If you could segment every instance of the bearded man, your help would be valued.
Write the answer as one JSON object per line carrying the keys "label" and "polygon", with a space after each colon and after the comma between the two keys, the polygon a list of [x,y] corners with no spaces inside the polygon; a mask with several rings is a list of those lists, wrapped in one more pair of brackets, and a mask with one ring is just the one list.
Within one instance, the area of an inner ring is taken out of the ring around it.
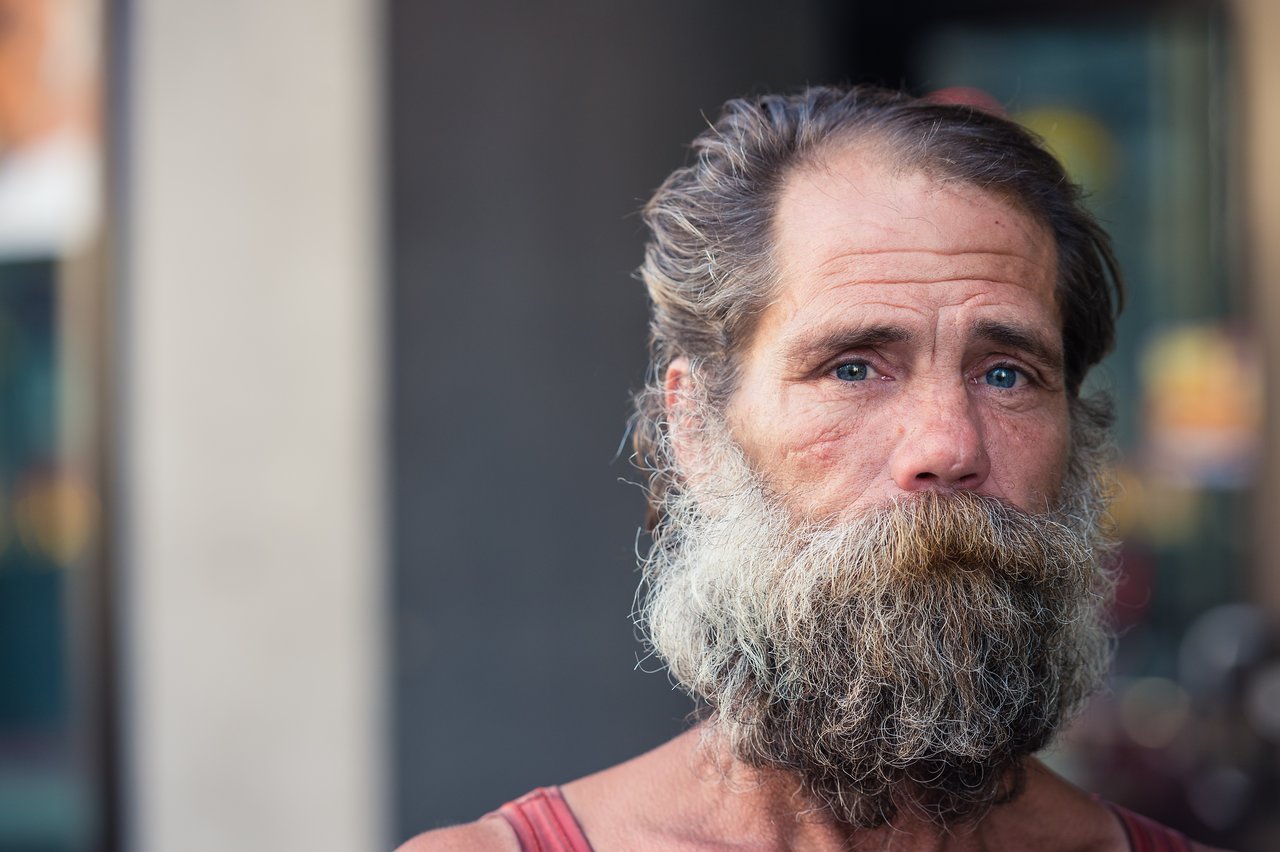
{"label": "bearded man", "polygon": [[694,141],[695,162],[671,175],[644,209],[651,236],[641,272],[652,301],[652,380],[637,402],[636,456],[650,473],[650,546],[639,615],[655,653],[704,711],[697,727],[652,752],[582,780],[532,793],[473,824],[422,835],[404,850],[465,849],[805,849],[1106,850],[1203,848],[1158,825],[1080,791],[1033,758],[1082,704],[1105,672],[1111,643],[1103,619],[1112,588],[1112,550],[1103,519],[1109,411],[1105,401],[1080,395],[1085,374],[1111,347],[1122,288],[1110,244],[1055,159],[1025,129],[987,112],[865,86],[730,101],[715,124]]}

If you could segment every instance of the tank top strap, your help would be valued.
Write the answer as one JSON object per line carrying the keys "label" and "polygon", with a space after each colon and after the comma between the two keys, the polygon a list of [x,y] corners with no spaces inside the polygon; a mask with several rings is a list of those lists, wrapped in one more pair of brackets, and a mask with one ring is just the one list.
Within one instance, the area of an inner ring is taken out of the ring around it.
{"label": "tank top strap", "polygon": [[498,812],[510,825],[517,836],[522,852],[592,852],[591,846],[567,803],[564,799],[558,786],[550,786],[536,789],[513,801],[502,806]]}
{"label": "tank top strap", "polygon": [[1130,848],[1135,852],[1191,852],[1192,846],[1184,835],[1153,820],[1110,802],[1103,801],[1121,821],[1129,840]]}

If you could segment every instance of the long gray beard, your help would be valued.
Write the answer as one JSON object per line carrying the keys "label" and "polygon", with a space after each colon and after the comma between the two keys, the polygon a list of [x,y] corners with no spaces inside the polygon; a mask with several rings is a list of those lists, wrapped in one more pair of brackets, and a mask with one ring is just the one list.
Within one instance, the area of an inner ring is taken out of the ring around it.
{"label": "long gray beard", "polygon": [[672,496],[643,567],[647,589],[638,616],[653,646],[678,681],[711,709],[712,728],[747,765],[795,772],[815,804],[850,826],[871,828],[890,822],[905,809],[945,827],[975,819],[1019,790],[1023,758],[1041,749],[1094,689],[1109,663],[1111,640],[1103,615],[1112,592],[1112,544],[1101,530],[1104,414],[1077,403],[1074,453],[1058,505],[1043,515],[1030,514],[995,499],[964,492],[917,492],[842,526],[796,522],[779,499],[769,496],[734,446],[722,446],[714,494],[708,486]]}

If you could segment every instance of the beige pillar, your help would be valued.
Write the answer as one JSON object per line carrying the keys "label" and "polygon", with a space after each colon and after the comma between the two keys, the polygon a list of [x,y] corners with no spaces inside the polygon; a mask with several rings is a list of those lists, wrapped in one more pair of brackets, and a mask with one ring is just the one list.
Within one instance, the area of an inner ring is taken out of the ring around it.
{"label": "beige pillar", "polygon": [[1280,617],[1280,52],[1275,48],[1280,35],[1280,4],[1270,0],[1236,0],[1234,5],[1240,87],[1239,105],[1242,120],[1241,163],[1237,173],[1245,205],[1247,231],[1244,242],[1247,256],[1245,266],[1253,296],[1253,327],[1263,349],[1267,394],[1262,463],[1257,473],[1256,560],[1252,573],[1254,598]]}
{"label": "beige pillar", "polygon": [[131,0],[127,63],[133,113],[124,137],[130,163],[121,306],[124,536],[121,557],[125,681],[127,848],[148,852],[368,850],[387,846],[383,725],[383,572],[380,465],[381,409],[378,134],[378,3],[351,0]]}

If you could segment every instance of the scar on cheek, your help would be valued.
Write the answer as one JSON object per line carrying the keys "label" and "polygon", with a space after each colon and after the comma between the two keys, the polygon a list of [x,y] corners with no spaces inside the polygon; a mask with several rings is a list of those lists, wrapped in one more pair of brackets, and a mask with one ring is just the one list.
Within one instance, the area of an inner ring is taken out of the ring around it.
{"label": "scar on cheek", "polygon": [[850,429],[838,427],[830,427],[803,440],[790,443],[783,449],[783,454],[790,460],[802,463],[827,464],[836,459],[841,441],[848,437]]}

